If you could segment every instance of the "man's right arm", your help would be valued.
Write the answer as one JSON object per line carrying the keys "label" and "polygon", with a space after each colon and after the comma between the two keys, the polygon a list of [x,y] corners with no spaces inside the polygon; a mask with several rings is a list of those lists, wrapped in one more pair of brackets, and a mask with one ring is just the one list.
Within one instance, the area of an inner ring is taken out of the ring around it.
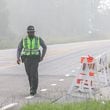
{"label": "man's right arm", "polygon": [[21,40],[18,46],[17,51],[17,63],[20,64],[20,63],[21,59],[20,61],[21,54],[23,47],[23,40]]}

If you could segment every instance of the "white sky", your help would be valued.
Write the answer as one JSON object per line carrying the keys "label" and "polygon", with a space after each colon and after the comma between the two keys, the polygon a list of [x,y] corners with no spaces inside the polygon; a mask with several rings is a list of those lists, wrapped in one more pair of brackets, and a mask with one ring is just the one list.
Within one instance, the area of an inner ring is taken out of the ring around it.
{"label": "white sky", "polygon": [[[9,15],[10,27],[13,31],[19,35],[25,34],[26,33],[26,29],[28,25],[33,25],[35,26],[38,33],[39,34],[42,36],[62,36],[72,36],[76,34],[82,35],[84,33],[93,32],[91,31],[97,30],[106,31],[110,32],[110,27],[108,24],[108,22],[110,18],[109,10],[110,8],[110,0],[9,0],[5,0],[7,4],[7,7],[9,11]],[[95,7],[96,3],[96,1],[98,1],[98,6],[97,8]],[[100,13],[103,14],[109,14],[106,16],[100,15]],[[89,19],[91,19],[91,22],[88,22]],[[92,1],[94,1],[93,5],[92,2]],[[98,12],[97,11],[98,8]]]}

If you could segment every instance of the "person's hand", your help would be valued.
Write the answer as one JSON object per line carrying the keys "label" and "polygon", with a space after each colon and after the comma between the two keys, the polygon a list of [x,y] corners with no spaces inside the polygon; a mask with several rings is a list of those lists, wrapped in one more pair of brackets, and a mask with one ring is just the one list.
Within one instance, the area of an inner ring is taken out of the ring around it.
{"label": "person's hand", "polygon": [[21,61],[19,57],[17,60],[17,64],[20,64]]}
{"label": "person's hand", "polygon": [[40,63],[43,59],[43,58],[42,56],[40,59]]}

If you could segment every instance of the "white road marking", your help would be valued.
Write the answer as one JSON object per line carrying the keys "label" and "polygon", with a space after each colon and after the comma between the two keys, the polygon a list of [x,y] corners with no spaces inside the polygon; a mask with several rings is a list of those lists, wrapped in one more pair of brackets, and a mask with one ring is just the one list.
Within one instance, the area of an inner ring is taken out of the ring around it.
{"label": "white road marking", "polygon": [[73,70],[72,70],[70,76],[76,76],[77,74],[76,75],[77,71]]}
{"label": "white road marking", "polygon": [[28,96],[26,97],[24,98],[26,99],[31,99],[35,96]]}
{"label": "white road marking", "polygon": [[46,89],[41,89],[40,91],[44,92],[48,90]]}
{"label": "white road marking", "polygon": [[0,109],[1,110],[7,110],[13,107],[18,105],[18,103],[13,103],[8,105],[7,105],[1,108]]}
{"label": "white road marking", "polygon": [[58,84],[51,84],[51,86],[56,86]]}
{"label": "white road marking", "polygon": [[69,74],[64,75],[67,77],[68,77],[71,75]]}
{"label": "white road marking", "polygon": [[6,66],[0,67],[0,69],[4,69],[14,67],[18,65],[8,65],[10,66]]}
{"label": "white road marking", "polygon": [[63,79],[59,79],[60,82],[61,80],[61,82],[65,80]]}

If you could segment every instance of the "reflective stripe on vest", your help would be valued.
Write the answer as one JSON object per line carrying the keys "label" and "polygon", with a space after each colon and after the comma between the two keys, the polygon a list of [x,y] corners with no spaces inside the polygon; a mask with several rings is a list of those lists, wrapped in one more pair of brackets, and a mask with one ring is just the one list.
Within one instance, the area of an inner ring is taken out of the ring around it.
{"label": "reflective stripe on vest", "polygon": [[39,55],[40,42],[39,37],[35,37],[32,39],[31,39],[28,37],[27,37],[23,39],[23,48],[22,55]]}

